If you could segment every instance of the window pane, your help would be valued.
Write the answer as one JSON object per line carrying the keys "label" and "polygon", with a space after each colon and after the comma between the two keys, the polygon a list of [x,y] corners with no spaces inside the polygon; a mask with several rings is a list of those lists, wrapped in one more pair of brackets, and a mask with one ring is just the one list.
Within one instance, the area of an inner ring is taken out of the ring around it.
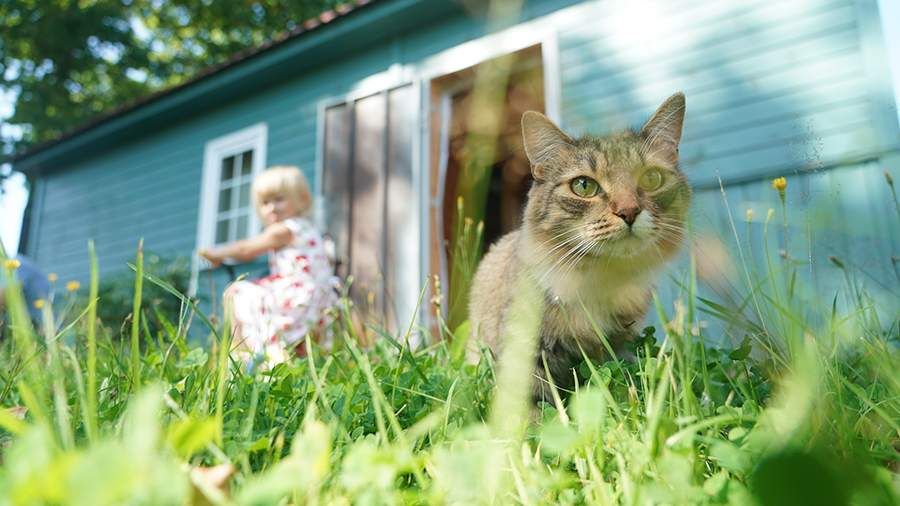
{"label": "window pane", "polygon": [[350,109],[345,104],[326,109],[325,118],[324,155],[325,155],[322,186],[325,198],[322,204],[326,220],[326,230],[333,238],[335,245],[335,253],[340,264],[338,275],[347,276],[350,261],[349,252],[350,210],[350,179],[351,173],[350,160],[351,126]]}
{"label": "window pane", "polygon": [[221,180],[226,181],[230,179],[234,176],[234,169],[235,157],[233,156],[222,159],[222,165]]}
{"label": "window pane", "polygon": [[385,273],[383,219],[385,179],[384,168],[385,148],[386,102],[384,93],[360,99],[355,103],[354,114],[355,137],[353,144],[353,169],[352,180],[353,202],[351,210],[351,263],[350,270],[355,279],[351,290],[364,311],[369,310],[374,316],[382,314],[384,301],[383,280]]}
{"label": "window pane", "polygon": [[[418,288],[418,242],[418,213],[409,211],[415,200],[412,169],[412,146],[413,118],[415,103],[410,85],[390,91],[388,98],[388,140],[386,204],[387,213],[385,226],[386,256],[385,262],[389,270],[386,276],[387,307],[386,312],[388,329],[393,332],[414,317]],[[391,269],[392,265],[404,267]]]}
{"label": "window pane", "polygon": [[251,174],[252,170],[253,160],[253,151],[247,151],[242,154],[242,162],[241,175],[247,175]]}
{"label": "window pane", "polygon": [[246,208],[250,206],[250,193],[251,183],[247,182],[241,185],[239,189],[239,193],[238,208]]}
{"label": "window pane", "polygon": [[222,243],[228,241],[228,237],[229,219],[224,219],[217,222],[216,231],[216,235],[215,240],[216,244]]}
{"label": "window pane", "polygon": [[218,211],[223,212],[231,209],[231,198],[232,188],[224,188],[219,192]]}
{"label": "window pane", "polygon": [[240,239],[244,238],[248,236],[249,217],[246,213],[237,217],[236,239]]}

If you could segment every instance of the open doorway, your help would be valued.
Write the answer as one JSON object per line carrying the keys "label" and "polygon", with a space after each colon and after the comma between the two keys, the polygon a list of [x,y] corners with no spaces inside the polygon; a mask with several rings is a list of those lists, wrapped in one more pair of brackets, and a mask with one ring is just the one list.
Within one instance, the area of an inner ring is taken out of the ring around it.
{"label": "open doorway", "polygon": [[503,235],[519,227],[527,193],[531,183],[530,166],[522,148],[521,117],[526,110],[545,111],[544,82],[541,46],[537,45],[434,79],[431,84],[432,127],[431,146],[431,208],[430,217],[431,245],[430,271],[441,275],[445,317],[451,328],[466,318],[469,285],[478,261],[489,246]]}

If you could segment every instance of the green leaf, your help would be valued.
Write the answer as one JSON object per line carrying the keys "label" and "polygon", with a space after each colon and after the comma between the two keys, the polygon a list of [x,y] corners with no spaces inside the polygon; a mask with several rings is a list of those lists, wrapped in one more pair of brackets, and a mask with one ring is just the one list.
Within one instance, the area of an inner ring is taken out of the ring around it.
{"label": "green leaf", "polygon": [[738,474],[743,474],[753,465],[749,454],[738,447],[730,443],[722,441],[716,441],[710,446],[709,455],[718,462],[721,467]]}
{"label": "green leaf", "polygon": [[176,367],[181,368],[191,368],[205,365],[209,359],[207,352],[203,349],[198,347],[193,349],[176,364]]}
{"label": "green leaf", "polygon": [[259,451],[268,450],[270,446],[270,439],[267,435],[258,439],[252,443],[247,447],[247,452],[251,453]]}
{"label": "green leaf", "polygon": [[551,455],[568,455],[574,450],[579,439],[578,433],[570,427],[567,427],[556,421],[545,424],[541,431],[541,443],[544,450]]}
{"label": "green leaf", "polygon": [[597,431],[604,425],[607,413],[607,403],[602,393],[596,388],[587,389],[579,391],[573,398],[571,404],[571,410],[573,419],[582,433]]}
{"label": "green leaf", "polygon": [[736,349],[729,353],[729,356],[732,360],[739,361],[746,359],[750,354],[752,350],[751,342],[749,336],[745,336],[742,343],[740,347]]}
{"label": "green leaf", "polygon": [[188,418],[174,423],[168,428],[166,439],[169,444],[180,457],[184,458],[188,458],[214,440],[217,434],[217,424],[215,418],[206,418],[200,419]]}

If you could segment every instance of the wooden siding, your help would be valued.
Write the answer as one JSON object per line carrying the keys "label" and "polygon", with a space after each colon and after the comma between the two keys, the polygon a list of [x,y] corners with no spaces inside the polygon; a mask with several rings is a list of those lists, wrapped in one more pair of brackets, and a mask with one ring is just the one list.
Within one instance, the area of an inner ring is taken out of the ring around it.
{"label": "wooden siding", "polygon": [[[579,1],[545,0],[527,3],[522,20],[551,28],[558,35],[562,124],[572,132],[601,132],[639,124],[667,96],[679,88],[687,94],[688,110],[682,151],[685,168],[698,189],[698,209],[716,209],[720,204],[702,189],[716,189],[718,175],[736,192],[740,188],[764,188],[766,178],[853,165],[847,171],[878,172],[877,161],[900,151],[897,121],[884,121],[885,79],[871,55],[877,55],[880,33],[871,31],[871,18],[877,14],[874,0],[740,0],[716,2],[701,0],[650,0],[640,5],[625,0]],[[147,250],[169,255],[188,255],[194,248],[204,142],[253,124],[266,121],[269,133],[266,165],[297,164],[313,182],[317,148],[317,114],[322,102],[350,93],[359,82],[399,64],[416,73],[417,65],[440,52],[487,34],[485,21],[456,16],[408,32],[298,75],[279,85],[260,88],[256,94],[225,104],[209,113],[151,131],[98,155],[41,175],[28,251],[41,265],[65,278],[87,279],[86,239],[96,240],[102,274],[122,269],[132,257],[139,237],[144,237]],[[887,248],[897,255],[896,229],[890,222],[872,221],[871,237],[888,236]],[[758,197],[742,190],[733,197],[738,206]],[[855,197],[846,192],[840,198],[848,207]],[[878,206],[882,215],[893,211]]]}
{"label": "wooden siding", "polygon": [[[762,281],[769,270],[768,261],[777,278],[792,269],[796,271],[797,291],[804,300],[813,301],[812,308],[830,308],[834,302],[842,312],[856,308],[848,297],[847,278],[832,258],[845,265],[856,288],[868,294],[884,326],[900,315],[900,274],[897,263],[900,258],[900,217],[885,177],[887,171],[896,181],[900,173],[892,163],[872,161],[821,171],[813,171],[788,177],[784,208],[769,180],[747,182],[726,187],[703,190],[695,193],[691,219],[691,242],[699,246],[691,248],[699,271],[717,266],[726,267],[715,271],[725,277],[718,282],[738,289],[740,293],[748,294],[745,272],[755,273],[753,279]],[[676,284],[663,282],[659,291],[665,309],[671,314],[680,291]],[[668,270],[668,275],[684,276],[687,271],[687,253]],[[700,284],[701,294],[713,300],[721,300],[704,284]],[[738,332],[728,337],[739,343],[744,334]],[[762,289],[771,294],[771,286],[767,284]],[[712,325],[711,317],[700,317]],[[839,290],[844,296],[833,299]],[[786,279],[776,281],[783,287]]]}
{"label": "wooden siding", "polygon": [[885,136],[884,127],[873,121],[880,98],[874,94],[867,81],[873,78],[862,56],[864,39],[857,14],[857,2],[850,0],[794,0],[786,2],[759,0],[712,2],[684,0],[669,2],[650,2],[655,8],[641,7],[643,26],[635,26],[635,4],[620,3],[593,22],[561,32],[562,105],[566,125],[577,131],[601,131],[639,124],[658,102],[674,90],[683,90],[688,98],[681,157],[695,184],[704,187],[716,186],[716,172],[728,183],[757,179],[790,170],[828,167],[900,149],[895,122],[892,135]]}
{"label": "wooden siding", "polygon": [[66,278],[87,280],[88,268],[86,241],[92,237],[96,244],[102,274],[119,271],[133,258],[138,239],[144,237],[146,250],[165,255],[189,255],[195,246],[204,143],[258,122],[266,122],[269,129],[266,165],[298,164],[312,183],[315,176],[317,102],[333,94],[335,80],[346,79],[345,87],[380,70],[390,62],[390,45],[371,50],[349,64],[337,64],[322,72],[263,92],[199,118],[180,123],[162,131],[148,132],[144,138],[111,149],[104,154],[41,176],[41,183],[44,188],[40,227],[29,245],[29,253],[44,267]]}

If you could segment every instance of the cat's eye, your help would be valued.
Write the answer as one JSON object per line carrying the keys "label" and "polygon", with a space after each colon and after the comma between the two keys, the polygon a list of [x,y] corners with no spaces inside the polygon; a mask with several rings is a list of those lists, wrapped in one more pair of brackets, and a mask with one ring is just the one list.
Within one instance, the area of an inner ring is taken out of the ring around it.
{"label": "cat's eye", "polygon": [[661,170],[657,168],[650,168],[642,174],[639,180],[639,184],[641,188],[647,191],[653,191],[660,188],[663,185],[664,177]]}
{"label": "cat's eye", "polygon": [[584,176],[580,176],[573,179],[570,183],[571,190],[578,196],[584,198],[589,198],[598,194],[600,189],[599,184],[594,179]]}

